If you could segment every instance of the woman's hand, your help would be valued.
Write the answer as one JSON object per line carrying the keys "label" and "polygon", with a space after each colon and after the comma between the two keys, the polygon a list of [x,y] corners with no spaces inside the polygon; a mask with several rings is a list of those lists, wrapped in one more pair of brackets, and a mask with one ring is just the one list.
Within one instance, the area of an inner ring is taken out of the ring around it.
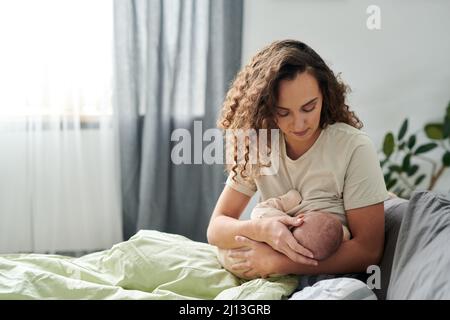
{"label": "woman's hand", "polygon": [[282,253],[291,259],[292,261],[308,265],[317,266],[317,261],[313,259],[314,257],[311,251],[299,244],[290,230],[293,227],[299,227],[303,222],[303,215],[292,217],[287,215],[285,216],[280,216],[258,219],[259,230],[257,239],[254,240],[258,241],[265,242],[275,250]]}
{"label": "woman's hand", "polygon": [[272,249],[268,244],[252,240],[243,236],[236,236],[236,240],[244,246],[241,248],[228,250],[228,256],[239,262],[230,265],[231,270],[230,271],[239,277],[249,280],[257,278],[265,278],[272,274],[277,273],[276,266],[276,261],[283,255]]}

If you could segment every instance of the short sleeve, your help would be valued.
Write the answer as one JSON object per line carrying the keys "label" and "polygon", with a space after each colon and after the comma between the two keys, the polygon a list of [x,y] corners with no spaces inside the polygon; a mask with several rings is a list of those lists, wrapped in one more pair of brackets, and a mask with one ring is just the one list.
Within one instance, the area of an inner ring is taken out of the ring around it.
{"label": "short sleeve", "polygon": [[225,184],[230,187],[237,191],[242,193],[250,197],[251,197],[256,193],[257,189],[256,182],[255,184],[254,179],[251,178],[248,180],[243,179],[240,175],[241,174],[237,174],[235,178],[236,181],[233,181],[232,176],[235,174],[232,172],[230,172]]}
{"label": "short sleeve", "polygon": [[345,210],[355,209],[379,203],[388,199],[388,195],[382,171],[379,162],[378,155],[372,142],[368,136],[362,134],[355,137],[357,139],[356,146],[353,150],[346,172],[344,180],[343,196],[344,206]]}

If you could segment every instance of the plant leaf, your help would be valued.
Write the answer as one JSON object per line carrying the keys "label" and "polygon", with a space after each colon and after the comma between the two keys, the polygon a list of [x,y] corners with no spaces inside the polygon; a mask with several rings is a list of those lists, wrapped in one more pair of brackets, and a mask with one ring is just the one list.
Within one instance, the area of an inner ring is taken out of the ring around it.
{"label": "plant leaf", "polygon": [[437,144],[435,143],[426,143],[428,144],[424,144],[418,147],[415,152],[416,156],[418,154],[425,153],[437,147]]}
{"label": "plant leaf", "polygon": [[427,175],[423,174],[418,177],[416,179],[414,183],[415,186],[418,186],[425,178],[426,176]]}
{"label": "plant leaf", "polygon": [[447,106],[445,119],[444,126],[444,137],[446,132],[448,137],[449,135],[450,137],[450,131],[449,133],[450,127],[449,129],[449,124],[448,124],[450,120],[450,101],[449,101]]}
{"label": "plant leaf", "polygon": [[398,136],[398,141],[402,140],[404,136],[406,133],[408,126],[408,119],[405,119],[403,122],[403,123],[399,131]]}
{"label": "plant leaf", "polygon": [[412,165],[407,172],[407,174],[410,178],[412,176],[418,171],[419,167],[419,166],[415,164],[416,165]]}
{"label": "plant leaf", "polygon": [[450,100],[447,106],[446,113],[446,118],[450,118]]}
{"label": "plant leaf", "polygon": [[407,145],[409,149],[412,149],[414,146],[416,142],[416,137],[415,135],[411,135],[408,140],[408,141]]}
{"label": "plant leaf", "polygon": [[395,178],[391,180],[386,186],[387,190],[389,190],[393,187],[394,187],[397,182],[397,179]]}
{"label": "plant leaf", "polygon": [[444,139],[450,136],[450,117],[446,116],[448,117],[445,117],[443,129],[443,137]]}
{"label": "plant leaf", "polygon": [[410,162],[411,154],[407,154],[403,159],[402,166],[402,171],[406,171],[405,172],[409,171],[410,167]]}
{"label": "plant leaf", "polygon": [[450,151],[446,151],[446,152],[443,156],[442,161],[444,165],[444,166],[449,167],[450,167]]}
{"label": "plant leaf", "polygon": [[427,124],[424,128],[426,134],[428,138],[435,140],[439,140],[443,139],[444,132],[444,128],[442,123],[430,123],[432,124]]}
{"label": "plant leaf", "polygon": [[383,146],[383,151],[387,158],[389,158],[392,153],[393,153],[395,145],[394,141],[394,137],[392,133],[390,132],[385,135]]}
{"label": "plant leaf", "polygon": [[391,165],[390,167],[389,165],[389,170],[392,170],[390,171],[400,173],[402,172],[402,168],[398,165]]}

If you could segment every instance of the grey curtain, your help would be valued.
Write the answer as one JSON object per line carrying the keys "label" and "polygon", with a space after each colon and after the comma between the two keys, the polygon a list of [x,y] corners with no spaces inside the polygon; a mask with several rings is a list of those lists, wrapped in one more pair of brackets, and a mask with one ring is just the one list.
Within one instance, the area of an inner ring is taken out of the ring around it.
{"label": "grey curtain", "polygon": [[[124,239],[129,239],[138,229],[151,229],[180,234],[198,241],[205,241],[207,225],[211,214],[225,181],[222,165],[193,164],[189,165],[174,165],[171,160],[171,149],[178,142],[171,142],[171,134],[177,127],[190,130],[194,146],[194,120],[200,120],[203,131],[214,128],[218,113],[229,85],[240,66],[243,3],[239,0],[114,0],[114,37],[115,65],[113,102],[119,131],[121,166]],[[201,149],[201,137],[195,141]],[[192,160],[195,155],[192,147]]]}

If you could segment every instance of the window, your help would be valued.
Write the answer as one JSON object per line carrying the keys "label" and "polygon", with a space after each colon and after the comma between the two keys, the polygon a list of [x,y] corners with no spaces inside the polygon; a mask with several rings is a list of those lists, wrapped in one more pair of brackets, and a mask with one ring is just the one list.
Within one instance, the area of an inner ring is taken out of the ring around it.
{"label": "window", "polygon": [[2,0],[0,4],[0,83],[0,119],[17,118],[33,116],[72,116],[88,118],[112,114],[111,94],[112,90],[112,49],[113,9],[111,0],[97,0],[93,1],[83,0]]}

